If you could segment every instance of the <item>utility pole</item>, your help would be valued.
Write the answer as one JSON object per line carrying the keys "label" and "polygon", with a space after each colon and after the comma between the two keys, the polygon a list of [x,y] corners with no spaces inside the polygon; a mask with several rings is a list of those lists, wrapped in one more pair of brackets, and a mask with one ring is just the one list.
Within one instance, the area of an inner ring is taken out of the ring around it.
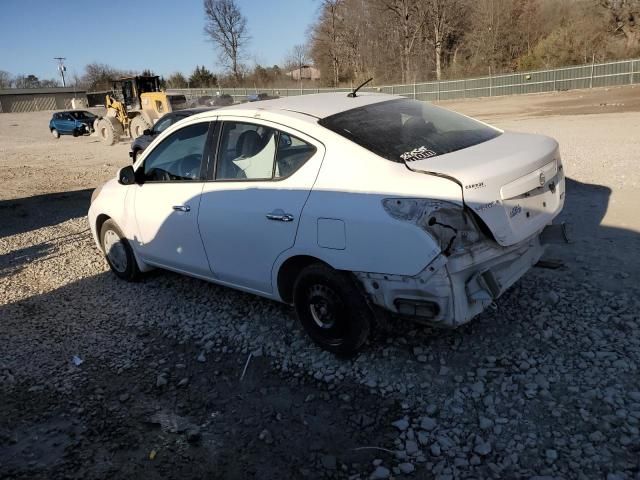
{"label": "utility pole", "polygon": [[66,71],[66,68],[64,64],[65,57],[53,57],[55,58],[53,59],[58,61],[58,69],[60,73],[62,79],[63,87],[66,87],[64,72]]}

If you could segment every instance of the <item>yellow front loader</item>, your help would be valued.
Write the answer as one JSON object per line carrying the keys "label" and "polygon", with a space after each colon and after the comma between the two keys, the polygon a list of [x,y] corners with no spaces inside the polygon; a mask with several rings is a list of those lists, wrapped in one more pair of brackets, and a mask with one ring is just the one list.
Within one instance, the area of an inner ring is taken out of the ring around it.
{"label": "yellow front loader", "polygon": [[106,115],[95,122],[94,128],[100,138],[105,144],[110,145],[117,143],[122,136],[126,135],[133,139],[143,134],[145,130],[150,129],[158,118],[169,112],[186,108],[186,98],[182,95],[169,95],[160,89],[159,76],[138,76],[120,79],[113,84],[113,95],[108,94],[105,99]]}

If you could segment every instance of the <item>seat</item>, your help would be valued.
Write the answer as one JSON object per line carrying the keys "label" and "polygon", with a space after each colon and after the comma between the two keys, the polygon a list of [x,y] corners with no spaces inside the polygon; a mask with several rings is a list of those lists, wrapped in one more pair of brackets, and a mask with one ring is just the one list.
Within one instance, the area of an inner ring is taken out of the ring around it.
{"label": "seat", "polygon": [[431,122],[426,122],[422,117],[412,117],[404,123],[402,130],[402,135],[403,143],[408,144],[414,144],[419,141],[428,142],[433,134],[438,133]]}
{"label": "seat", "polygon": [[256,131],[250,130],[242,133],[239,137],[236,146],[236,154],[238,158],[248,158],[253,156],[258,153],[262,140],[260,135]]}

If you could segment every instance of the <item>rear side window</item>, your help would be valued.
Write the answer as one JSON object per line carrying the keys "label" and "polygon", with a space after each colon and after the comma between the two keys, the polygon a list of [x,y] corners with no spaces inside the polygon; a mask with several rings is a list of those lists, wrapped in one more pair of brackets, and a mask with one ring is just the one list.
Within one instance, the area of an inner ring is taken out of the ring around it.
{"label": "rear side window", "polygon": [[281,178],[288,177],[301,167],[305,162],[315,154],[316,150],[314,146],[309,144],[298,138],[280,131],[274,176],[276,178]]}
{"label": "rear side window", "polygon": [[216,180],[268,180],[285,178],[291,175],[303,165],[316,151],[315,147],[293,136],[275,129],[262,125],[240,122],[224,122],[217,155]]}
{"label": "rear side window", "polygon": [[360,107],[333,115],[318,121],[321,125],[345,137],[379,155],[394,162],[408,162],[437,156],[470,147],[492,139],[500,135],[499,131],[482,123],[453,112],[419,101],[407,99],[397,99]]}

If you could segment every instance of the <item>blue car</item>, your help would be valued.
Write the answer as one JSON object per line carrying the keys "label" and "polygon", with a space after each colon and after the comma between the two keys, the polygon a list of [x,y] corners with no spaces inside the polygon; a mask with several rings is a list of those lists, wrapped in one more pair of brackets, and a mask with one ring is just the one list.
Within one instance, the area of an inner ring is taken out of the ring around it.
{"label": "blue car", "polygon": [[72,135],[75,137],[81,135],[90,134],[93,130],[93,126],[96,116],[90,112],[79,110],[55,112],[50,120],[49,127],[50,131],[53,137],[57,139],[62,135]]}

